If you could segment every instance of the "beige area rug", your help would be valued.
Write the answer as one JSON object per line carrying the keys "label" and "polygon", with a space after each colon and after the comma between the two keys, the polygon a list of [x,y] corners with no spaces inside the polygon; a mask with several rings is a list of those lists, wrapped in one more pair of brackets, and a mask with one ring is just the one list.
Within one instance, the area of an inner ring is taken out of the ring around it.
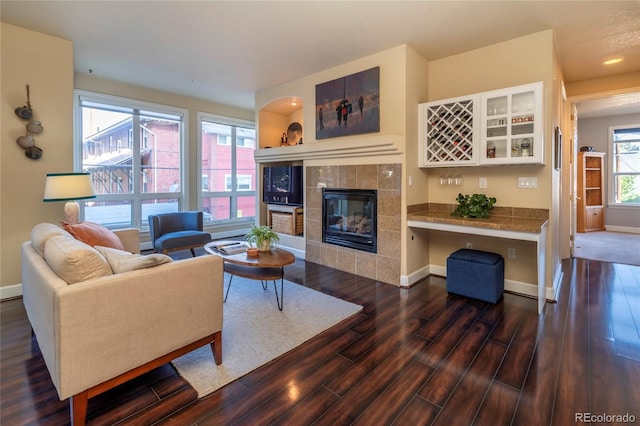
{"label": "beige area rug", "polygon": [[[278,310],[273,285],[270,281],[267,290],[263,290],[261,282],[234,276],[228,298],[224,305],[222,344],[222,364],[217,366],[214,361],[210,346],[200,348],[173,361],[178,372],[197,392],[199,398],[207,395],[295,348],[320,333],[361,311],[363,307],[284,280],[284,304],[283,311]],[[229,276],[225,273],[225,286]],[[276,284],[280,293],[280,281]]]}
{"label": "beige area rug", "polygon": [[574,255],[578,258],[608,262],[640,266],[640,234],[636,234],[605,231],[598,231],[600,232],[575,233],[575,246]]}

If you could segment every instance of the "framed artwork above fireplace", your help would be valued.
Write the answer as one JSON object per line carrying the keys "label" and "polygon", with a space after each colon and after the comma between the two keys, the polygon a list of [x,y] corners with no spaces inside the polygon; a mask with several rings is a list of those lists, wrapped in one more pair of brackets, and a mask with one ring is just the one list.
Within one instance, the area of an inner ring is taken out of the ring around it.
{"label": "framed artwork above fireplace", "polygon": [[376,132],[380,132],[380,67],[375,67],[370,69],[316,85],[316,139],[322,139]]}

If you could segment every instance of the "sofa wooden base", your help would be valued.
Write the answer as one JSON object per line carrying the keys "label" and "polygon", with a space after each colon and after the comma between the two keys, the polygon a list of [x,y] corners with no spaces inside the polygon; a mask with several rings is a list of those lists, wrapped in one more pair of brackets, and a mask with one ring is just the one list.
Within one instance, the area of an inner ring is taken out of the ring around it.
{"label": "sofa wooden base", "polygon": [[222,361],[222,331],[217,332],[149,362],[84,391],[75,395],[70,398],[70,404],[71,424],[75,426],[80,426],[85,424],[88,404],[88,399],[98,395],[117,386],[167,363],[176,358],[207,344],[210,344],[216,365],[220,365]]}

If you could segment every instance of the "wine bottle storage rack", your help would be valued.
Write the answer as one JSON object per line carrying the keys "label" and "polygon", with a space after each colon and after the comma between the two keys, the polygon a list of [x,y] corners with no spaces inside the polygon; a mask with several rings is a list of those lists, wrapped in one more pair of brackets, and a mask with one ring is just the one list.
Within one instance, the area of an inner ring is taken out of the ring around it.
{"label": "wine bottle storage rack", "polygon": [[473,99],[429,106],[426,110],[427,132],[427,141],[425,154],[427,163],[450,162],[464,162],[473,161]]}

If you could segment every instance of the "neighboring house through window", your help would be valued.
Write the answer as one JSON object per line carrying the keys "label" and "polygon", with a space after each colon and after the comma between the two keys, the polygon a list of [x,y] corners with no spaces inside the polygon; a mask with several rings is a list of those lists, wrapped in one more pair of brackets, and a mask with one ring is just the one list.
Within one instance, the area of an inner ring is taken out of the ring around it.
{"label": "neighboring house through window", "polygon": [[640,207],[640,123],[635,125],[619,126],[613,126],[609,127],[610,140],[609,147],[609,181],[611,182],[609,194],[609,203],[613,206],[636,206]]}
{"label": "neighboring house through window", "polygon": [[200,192],[202,208],[205,213],[205,218],[213,222],[234,221],[253,221],[256,214],[256,164],[254,158],[254,152],[256,144],[256,134],[253,122],[200,113],[198,117],[199,126],[200,160],[202,179],[202,185]]}

